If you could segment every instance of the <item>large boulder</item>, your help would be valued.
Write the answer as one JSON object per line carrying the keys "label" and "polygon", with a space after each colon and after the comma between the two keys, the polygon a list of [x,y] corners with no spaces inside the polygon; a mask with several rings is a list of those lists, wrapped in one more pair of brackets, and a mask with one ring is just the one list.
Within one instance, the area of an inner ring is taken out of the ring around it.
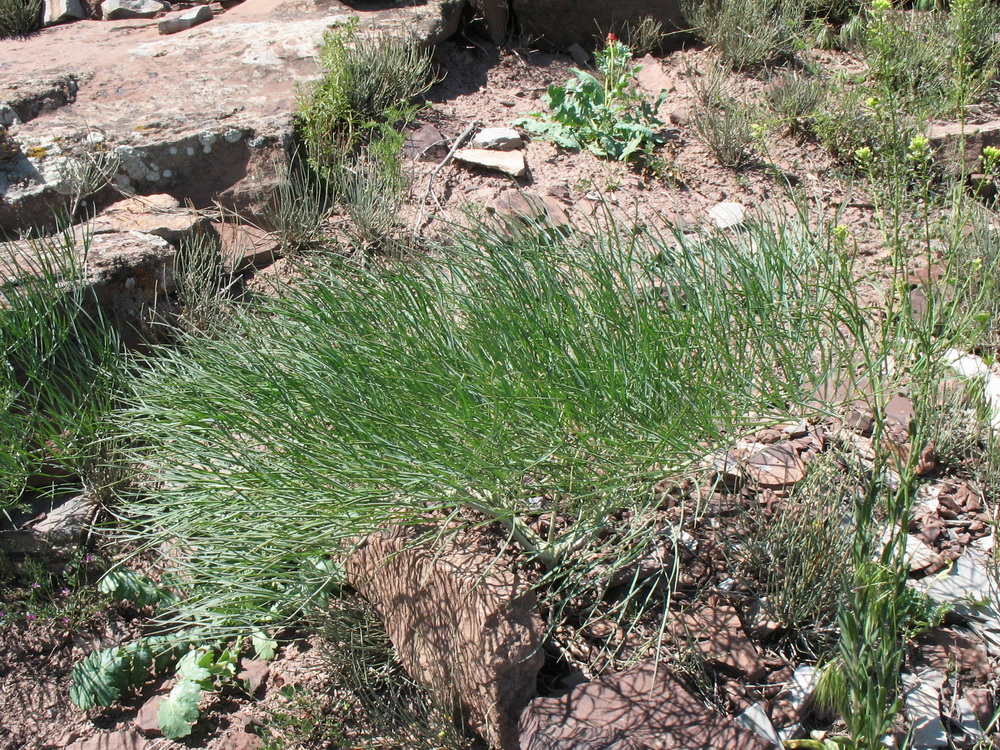
{"label": "large boulder", "polygon": [[517,20],[522,34],[536,43],[564,49],[574,43],[587,47],[592,47],[600,34],[611,32],[620,33],[625,24],[635,24],[648,17],[663,23],[665,27],[683,27],[684,23],[679,0],[619,0],[613,3],[602,0],[577,0],[565,3],[548,0],[510,0],[510,11]]}
{"label": "large boulder", "polygon": [[421,542],[419,528],[374,534],[346,562],[347,581],[374,605],[405,668],[416,679],[429,688],[442,705],[456,707],[471,728],[485,737],[492,747],[510,750],[518,748],[518,719],[521,711],[535,694],[537,674],[543,662],[541,622],[535,611],[535,597],[526,583],[500,563],[495,555],[470,543],[467,538],[436,545]]}
{"label": "large boulder", "polygon": [[47,26],[67,21],[85,18],[86,14],[80,0],[45,0],[43,19],[43,24]]}

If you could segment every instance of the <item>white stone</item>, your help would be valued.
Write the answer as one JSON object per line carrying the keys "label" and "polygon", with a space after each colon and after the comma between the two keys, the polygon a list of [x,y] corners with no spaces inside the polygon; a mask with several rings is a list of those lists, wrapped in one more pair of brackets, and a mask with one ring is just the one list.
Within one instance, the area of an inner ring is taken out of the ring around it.
{"label": "white stone", "polygon": [[984,396],[990,408],[992,416],[990,425],[996,430],[1000,430],[1000,379],[991,370],[982,358],[973,354],[966,355],[954,349],[950,349],[944,354],[945,363],[961,376],[969,379],[978,378],[984,382]]}
{"label": "white stone", "polygon": [[79,0],[45,0],[45,6],[43,22],[46,26],[76,19],[81,19],[87,17]]}
{"label": "white stone", "polygon": [[733,202],[722,202],[712,207],[708,212],[709,217],[713,219],[717,226],[722,229],[730,228],[742,224],[745,218],[746,210],[741,204]]}
{"label": "white stone", "polygon": [[72,498],[55,508],[41,521],[34,525],[34,529],[36,533],[46,537],[53,541],[65,541],[79,537],[85,525],[90,521],[94,511],[94,503],[85,495],[81,494]]}
{"label": "white stone", "polygon": [[527,172],[527,167],[523,152],[507,152],[482,149],[460,149],[454,155],[455,159],[464,163],[500,171],[514,177],[523,177]]}
{"label": "white stone", "polygon": [[817,682],[817,669],[812,666],[801,666],[794,671],[789,689],[789,701],[798,715],[811,699],[815,691]]}
{"label": "white stone", "polygon": [[781,739],[761,704],[752,705],[739,715],[735,717],[735,722],[746,729],[752,731],[778,748],[783,747]]}
{"label": "white stone", "polygon": [[942,673],[932,670],[923,670],[916,674],[903,674],[902,679],[908,721],[912,729],[911,742],[914,749],[948,747],[948,735],[941,721],[940,694],[945,677]]}
{"label": "white stone", "polygon": [[984,602],[990,603],[994,601],[994,587],[987,569],[975,559],[970,551],[958,558],[946,575],[932,577],[926,585],[925,593],[936,601],[960,606],[964,604]]}
{"label": "white stone", "polygon": [[494,127],[481,129],[471,141],[471,148],[508,151],[519,149],[523,144],[520,134],[512,128]]}
{"label": "white stone", "polygon": [[158,32],[162,35],[171,34],[186,30],[212,19],[214,15],[208,6],[202,5],[175,14],[171,14],[159,21],[157,25]]}
{"label": "white stone", "polygon": [[143,18],[150,18],[159,13],[170,10],[171,5],[163,0],[105,0],[101,4],[102,16],[103,20],[113,20]]}

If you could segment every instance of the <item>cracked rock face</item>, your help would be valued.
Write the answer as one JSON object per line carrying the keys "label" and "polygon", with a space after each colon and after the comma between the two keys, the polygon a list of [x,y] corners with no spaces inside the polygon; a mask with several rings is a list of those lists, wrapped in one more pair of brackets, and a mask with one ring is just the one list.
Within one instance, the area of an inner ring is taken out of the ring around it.
{"label": "cracked rock face", "polygon": [[[144,195],[166,193],[201,208],[215,202],[252,214],[287,165],[298,87],[320,75],[316,57],[325,30],[359,15],[361,27],[407,28],[425,43],[433,43],[456,30],[463,5],[455,0],[436,0],[420,6],[379,11],[357,11],[336,0],[252,0],[183,32],[162,37],[155,22],[83,20],[47,28],[27,39],[7,40],[0,66],[0,128],[16,148],[0,152],[0,235],[16,235],[31,227],[52,226],[51,214],[89,198],[100,208],[121,196],[113,190],[94,187],[108,182],[122,192]],[[123,6],[151,0],[106,0]]]}
{"label": "cracked rock face", "polygon": [[507,750],[518,748],[518,716],[535,692],[536,677],[544,659],[541,647],[543,626],[535,610],[535,597],[525,582],[499,564],[495,556],[474,547],[467,539],[454,540],[435,548],[418,542],[418,530],[399,530],[371,535],[344,565],[348,580],[376,609],[406,670],[432,691],[441,703],[456,705],[473,730],[484,736],[492,747]]}

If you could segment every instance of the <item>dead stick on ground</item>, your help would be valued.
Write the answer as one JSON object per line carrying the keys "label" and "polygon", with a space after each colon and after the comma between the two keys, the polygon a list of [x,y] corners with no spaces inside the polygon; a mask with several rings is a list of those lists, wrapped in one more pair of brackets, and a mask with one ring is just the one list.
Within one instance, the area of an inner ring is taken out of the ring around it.
{"label": "dead stick on ground", "polygon": [[418,236],[423,220],[424,208],[428,197],[431,193],[432,187],[437,174],[446,164],[448,164],[461,145],[480,124],[478,120],[472,122],[458,137],[443,160],[433,169],[429,176],[426,188],[419,202],[419,206],[417,218],[414,226],[413,233],[414,239]]}

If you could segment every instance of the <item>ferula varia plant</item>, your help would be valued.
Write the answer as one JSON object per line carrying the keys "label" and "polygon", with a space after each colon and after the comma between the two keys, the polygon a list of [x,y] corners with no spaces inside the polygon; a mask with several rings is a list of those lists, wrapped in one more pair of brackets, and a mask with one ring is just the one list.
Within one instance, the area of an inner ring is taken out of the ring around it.
{"label": "ferula varia plant", "polygon": [[[370,266],[330,265],[278,299],[244,311],[231,340],[186,339],[181,347],[159,352],[139,378],[123,423],[138,447],[131,458],[143,466],[145,485],[127,508],[134,540],[147,550],[184,549],[184,558],[166,559],[189,584],[177,618],[235,628],[289,618],[339,581],[340,561],[359,536],[394,523],[457,521],[502,523],[526,556],[536,557],[558,582],[560,570],[615,553],[606,519],[624,508],[641,517],[652,505],[651,486],[682,470],[725,432],[733,435],[750,413],[776,414],[799,402],[842,352],[838,321],[858,306],[842,264],[804,231],[779,225],[751,227],[746,235],[677,241],[611,222],[559,239],[539,226],[517,229],[512,239],[484,228],[456,231],[452,247],[441,247],[431,259]],[[565,517],[566,527],[539,537],[529,523],[543,511]]]}

